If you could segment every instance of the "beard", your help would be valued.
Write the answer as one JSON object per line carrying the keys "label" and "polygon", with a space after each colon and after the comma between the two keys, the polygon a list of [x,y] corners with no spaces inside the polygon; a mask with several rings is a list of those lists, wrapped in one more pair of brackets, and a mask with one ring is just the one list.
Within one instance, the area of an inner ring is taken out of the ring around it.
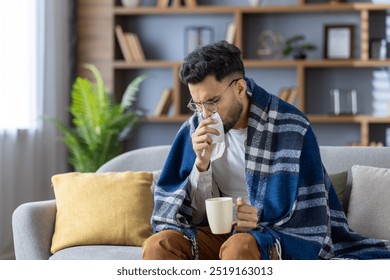
{"label": "beard", "polygon": [[224,132],[225,134],[236,125],[243,111],[243,106],[235,97],[235,100],[232,105],[230,110],[229,111],[223,126],[224,128]]}

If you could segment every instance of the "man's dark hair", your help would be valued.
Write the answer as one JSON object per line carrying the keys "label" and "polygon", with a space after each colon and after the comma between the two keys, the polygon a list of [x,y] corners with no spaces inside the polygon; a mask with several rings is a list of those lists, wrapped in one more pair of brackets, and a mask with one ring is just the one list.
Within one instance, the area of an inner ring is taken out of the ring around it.
{"label": "man's dark hair", "polygon": [[244,78],[245,72],[243,62],[241,58],[241,51],[236,46],[224,41],[219,41],[219,42],[201,47],[195,50],[185,57],[183,64],[181,66],[179,73],[180,80],[185,84],[195,84],[204,80],[207,75],[215,75],[216,81],[221,81],[225,78],[233,74],[237,74]]}

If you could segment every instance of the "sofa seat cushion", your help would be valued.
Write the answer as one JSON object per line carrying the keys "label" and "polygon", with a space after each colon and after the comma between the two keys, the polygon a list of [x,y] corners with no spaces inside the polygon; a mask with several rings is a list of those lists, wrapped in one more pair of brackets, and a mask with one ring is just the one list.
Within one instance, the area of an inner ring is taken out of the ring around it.
{"label": "sofa seat cushion", "polygon": [[348,221],[351,229],[365,236],[381,239],[390,240],[390,173],[390,169],[366,166],[354,165],[352,168],[352,187],[348,211]]}
{"label": "sofa seat cushion", "polygon": [[72,173],[59,174],[52,177],[52,182],[56,199],[57,209],[54,234],[52,239],[51,252],[55,253],[59,250],[70,247],[85,245],[114,245],[141,246],[144,240],[152,234],[152,228],[150,224],[150,219],[153,208],[153,200],[150,190],[153,179],[152,172],[118,172],[96,173],[86,173],[70,172]]}
{"label": "sofa seat cushion", "polygon": [[99,245],[94,246],[78,246],[66,248],[59,251],[51,256],[49,260],[137,260],[141,259],[142,249],[141,247],[129,246],[121,246]]}

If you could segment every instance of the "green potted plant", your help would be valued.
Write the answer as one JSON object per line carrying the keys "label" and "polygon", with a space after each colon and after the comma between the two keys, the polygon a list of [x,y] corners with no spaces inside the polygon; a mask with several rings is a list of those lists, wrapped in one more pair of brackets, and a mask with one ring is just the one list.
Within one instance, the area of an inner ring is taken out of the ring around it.
{"label": "green potted plant", "polygon": [[304,35],[296,35],[286,40],[284,48],[282,52],[284,57],[285,56],[292,54],[294,59],[306,59],[307,55],[306,51],[316,50],[317,48],[314,44],[308,43],[304,43],[305,37]]}
{"label": "green potted plant", "polygon": [[132,131],[141,121],[143,117],[141,113],[131,109],[140,85],[146,77],[145,75],[136,77],[127,87],[125,91],[120,104],[115,103],[113,96],[108,92],[101,75],[98,69],[94,65],[88,64],[85,67],[92,72],[95,79],[95,83],[81,77],[77,77],[73,85],[71,95],[71,103],[69,110],[72,117],[72,122],[73,126],[69,127],[57,120],[49,117],[45,119],[53,122],[57,128],[64,134],[62,141],[66,144],[69,154],[69,162],[75,171],[84,172],[94,172],[103,164],[122,152],[120,142],[127,138]]}

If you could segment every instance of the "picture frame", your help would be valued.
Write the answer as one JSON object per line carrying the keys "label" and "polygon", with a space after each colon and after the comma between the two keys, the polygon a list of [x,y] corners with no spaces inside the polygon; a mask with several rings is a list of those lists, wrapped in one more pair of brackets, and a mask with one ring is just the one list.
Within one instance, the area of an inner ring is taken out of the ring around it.
{"label": "picture frame", "polygon": [[355,25],[324,25],[324,59],[352,59],[354,55],[354,33]]}

